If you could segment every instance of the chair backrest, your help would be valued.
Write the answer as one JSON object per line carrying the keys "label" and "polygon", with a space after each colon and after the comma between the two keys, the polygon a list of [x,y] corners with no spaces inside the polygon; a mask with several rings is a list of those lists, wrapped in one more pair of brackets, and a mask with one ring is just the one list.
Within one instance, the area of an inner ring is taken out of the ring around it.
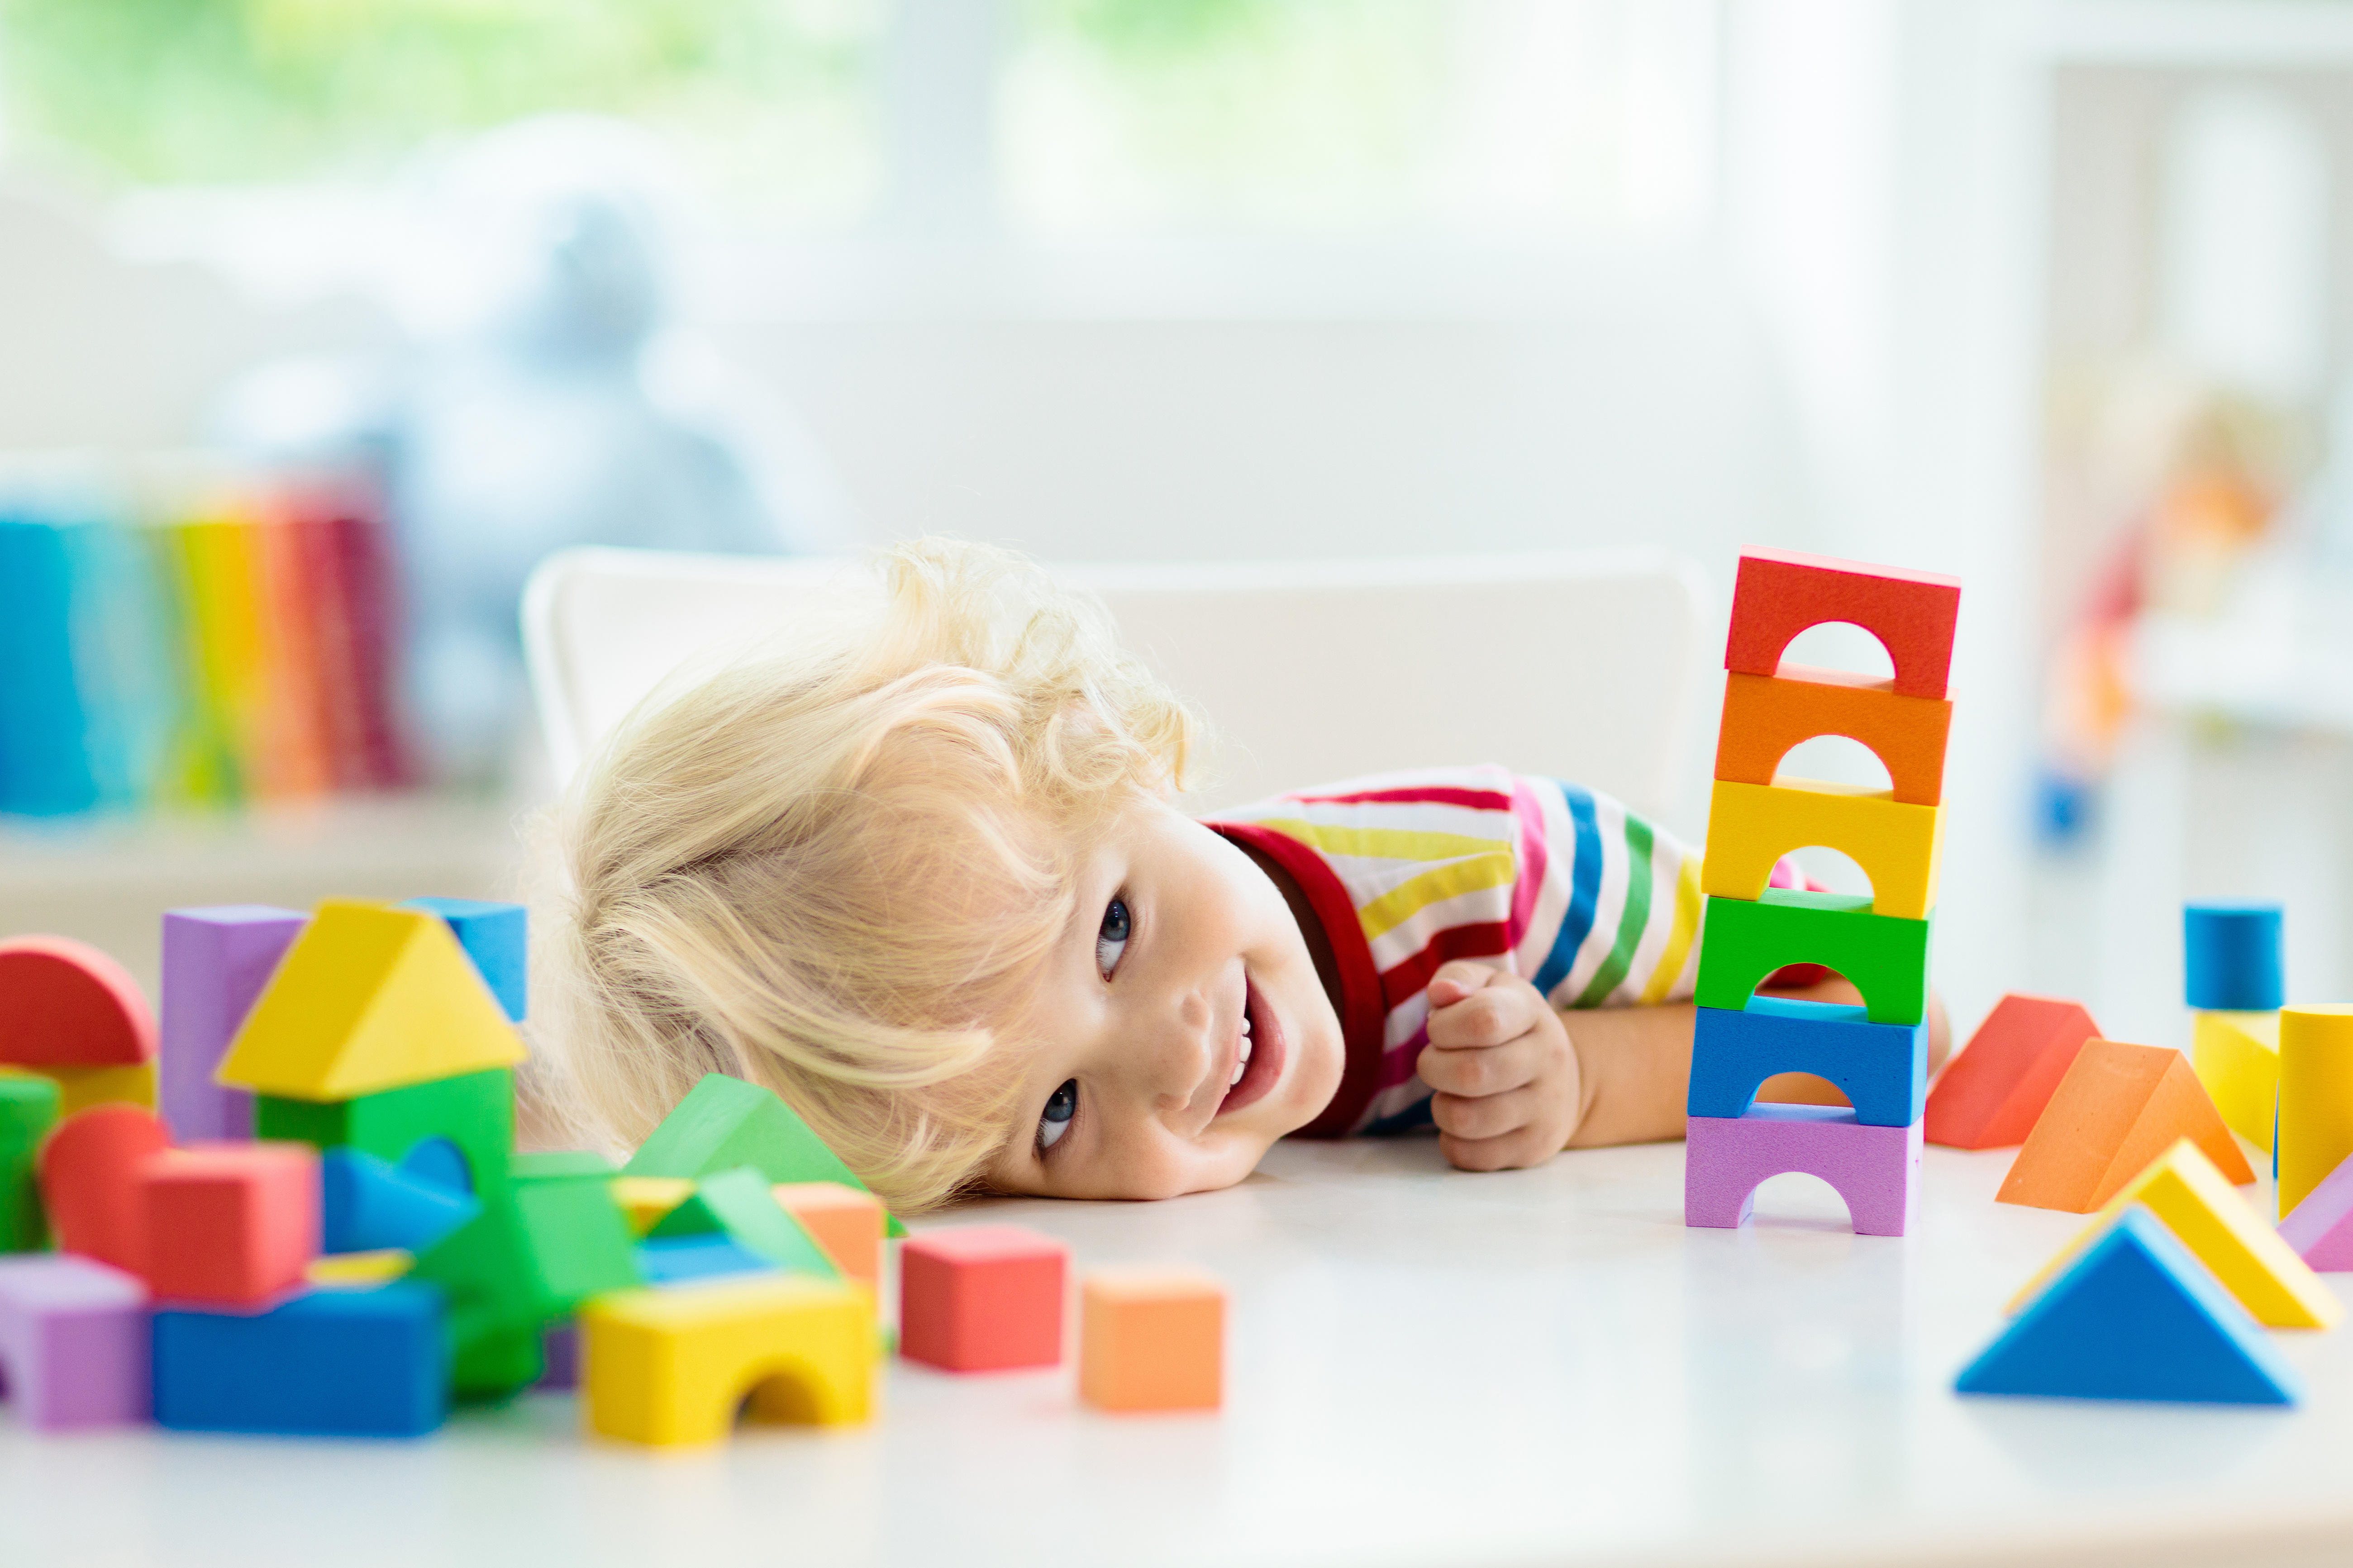
{"label": "chair backrest", "polygon": [[[1262,564],[1057,566],[1057,575],[1100,596],[1127,640],[1211,721],[1214,744],[1206,783],[1186,804],[1201,810],[1359,773],[1485,761],[1577,780],[1652,813],[1671,807],[1692,703],[1705,665],[1706,589],[1688,561],[1664,551]],[[661,679],[699,653],[779,627],[860,568],[856,563],[581,549],[551,555],[533,574],[523,605],[525,641],[538,708],[559,781],[565,781]]]}

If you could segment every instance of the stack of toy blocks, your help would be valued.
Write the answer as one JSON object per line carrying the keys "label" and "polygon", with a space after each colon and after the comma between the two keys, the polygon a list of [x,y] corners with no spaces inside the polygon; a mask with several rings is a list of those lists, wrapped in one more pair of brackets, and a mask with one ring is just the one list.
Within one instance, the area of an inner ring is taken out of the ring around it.
{"label": "stack of toy blocks", "polygon": [[[1904,1235],[1915,1205],[1926,1085],[1927,964],[1941,837],[1943,772],[1952,708],[1947,690],[1960,584],[1950,577],[1762,550],[1740,558],[1726,657],[1727,677],[1704,871],[1707,901],[1687,1124],[1686,1225],[1734,1228],[1747,1219],[1755,1187],[1777,1173],[1809,1171],[1840,1191],[1858,1234]],[[1885,680],[1782,663],[1783,650],[1806,628],[1838,621],[1871,631],[1888,651],[1895,673]],[[1858,741],[1884,763],[1893,788],[1869,790],[1788,777],[1778,767],[1792,746],[1831,733]],[[1871,880],[1869,898],[1767,887],[1780,857],[1808,845],[1831,847],[1848,854]],[[1864,1005],[1849,1006],[1756,996],[1756,989],[1785,966],[1823,964],[1855,984]],[[1817,1075],[1840,1088],[1850,1107],[1756,1103],[1763,1081],[1784,1071]]]}

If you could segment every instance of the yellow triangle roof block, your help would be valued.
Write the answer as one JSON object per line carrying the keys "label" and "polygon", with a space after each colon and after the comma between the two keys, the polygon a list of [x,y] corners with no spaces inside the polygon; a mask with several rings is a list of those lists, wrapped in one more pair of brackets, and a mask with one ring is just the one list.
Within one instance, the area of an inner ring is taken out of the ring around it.
{"label": "yellow triangle roof block", "polygon": [[2008,1310],[2015,1313],[2136,1202],[2152,1212],[2259,1321],[2273,1328],[2332,1328],[2345,1310],[2337,1297],[2244,1199],[2191,1140],[2184,1138],[2121,1189],[2082,1233],[2056,1256],[2009,1302]]}
{"label": "yellow triangle roof block", "polygon": [[522,1041],[452,931],[434,914],[332,900],[322,903],[284,957],[239,1030],[215,1077],[223,1084],[307,1101],[337,1101],[463,1074],[515,1065],[527,1055]]}

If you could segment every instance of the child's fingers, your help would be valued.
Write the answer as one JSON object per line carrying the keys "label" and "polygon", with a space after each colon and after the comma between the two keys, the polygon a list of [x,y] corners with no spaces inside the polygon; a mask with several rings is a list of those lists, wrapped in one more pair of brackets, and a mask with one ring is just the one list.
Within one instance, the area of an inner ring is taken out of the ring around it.
{"label": "child's fingers", "polygon": [[1431,1044],[1451,1048],[1497,1046],[1530,1032],[1547,1005],[1531,985],[1515,982],[1486,986],[1451,1003],[1441,1003],[1433,984],[1428,1030]]}
{"label": "child's fingers", "polygon": [[1433,1045],[1420,1054],[1417,1069],[1422,1079],[1442,1094],[1465,1097],[1493,1096],[1520,1089],[1535,1080],[1545,1058],[1542,1045],[1532,1034],[1525,1034],[1502,1045],[1476,1047],[1448,1047]]}
{"label": "child's fingers", "polygon": [[1460,1170],[1485,1172],[1522,1168],[1540,1164],[1560,1150],[1549,1146],[1539,1128],[1525,1125],[1503,1135],[1475,1141],[1441,1133],[1440,1142],[1441,1153],[1452,1166]]}
{"label": "child's fingers", "polygon": [[1441,964],[1434,973],[1428,986],[1428,1001],[1432,1009],[1452,1005],[1485,987],[1503,975],[1502,972],[1493,966],[1467,960],[1453,960]]}
{"label": "child's fingers", "polygon": [[1538,1109],[1536,1093],[1532,1088],[1525,1087],[1506,1092],[1477,1097],[1462,1097],[1442,1092],[1432,1096],[1432,1119],[1442,1133],[1461,1140],[1479,1142],[1500,1138],[1533,1122]]}

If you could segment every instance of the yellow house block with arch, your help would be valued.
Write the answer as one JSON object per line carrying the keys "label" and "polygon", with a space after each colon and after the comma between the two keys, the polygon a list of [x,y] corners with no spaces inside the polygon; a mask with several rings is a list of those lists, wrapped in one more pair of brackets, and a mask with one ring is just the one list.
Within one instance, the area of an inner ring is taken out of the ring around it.
{"label": "yellow house block with arch", "polygon": [[1712,896],[1754,901],[1761,897],[1778,858],[1810,845],[1836,848],[1850,857],[1872,881],[1872,913],[1901,919],[1926,920],[1935,908],[1944,807],[1897,802],[1890,791],[1778,775],[1770,787],[1720,780],[1713,787],[1703,879],[1704,891]]}
{"label": "yellow house block with arch", "polygon": [[747,1397],[752,1420],[837,1426],[862,1423],[871,1412],[878,1349],[871,1297],[843,1280],[779,1274],[742,1276],[707,1284],[617,1292],[593,1300],[579,1311],[582,1362],[580,1382],[585,1422],[592,1433],[658,1447],[707,1444],[725,1438]]}

